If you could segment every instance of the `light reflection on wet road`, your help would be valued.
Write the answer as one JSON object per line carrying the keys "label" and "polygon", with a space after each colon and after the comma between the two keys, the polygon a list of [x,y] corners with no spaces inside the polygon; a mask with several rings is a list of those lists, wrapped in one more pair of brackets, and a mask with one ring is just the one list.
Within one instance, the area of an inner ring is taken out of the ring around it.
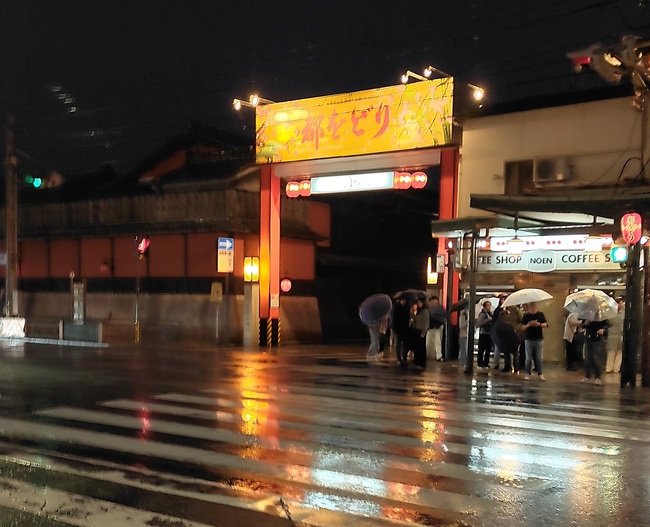
{"label": "light reflection on wet road", "polygon": [[82,349],[26,345],[0,348],[0,521],[17,517],[26,525],[176,525],[184,527],[207,525],[320,525],[560,526],[647,525],[650,483],[650,395],[642,390],[620,392],[613,377],[605,387],[585,386],[559,369],[546,384],[527,383],[506,375],[465,377],[449,364],[435,364],[427,373],[403,372],[388,363],[365,364],[361,347],[287,347],[271,352],[213,349],[132,348]]}

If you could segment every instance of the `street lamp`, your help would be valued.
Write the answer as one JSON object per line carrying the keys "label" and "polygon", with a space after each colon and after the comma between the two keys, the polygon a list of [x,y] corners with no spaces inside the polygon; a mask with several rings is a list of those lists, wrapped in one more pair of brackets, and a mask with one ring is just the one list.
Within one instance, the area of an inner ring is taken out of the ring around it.
{"label": "street lamp", "polygon": [[[485,90],[482,88],[473,84],[465,82],[473,91],[473,98],[477,101],[481,101],[485,96]],[[423,72],[425,78],[428,79],[431,77],[435,71],[443,77],[452,77],[449,74],[439,69],[429,65]]]}
{"label": "street lamp", "polygon": [[261,97],[257,94],[250,94],[248,102],[238,98],[233,99],[233,108],[238,111],[243,107],[255,108],[260,105],[272,104],[275,102],[268,99]]}
{"label": "street lamp", "polygon": [[427,260],[427,285],[434,285],[438,283],[439,276],[437,271],[437,267],[434,271],[432,264],[432,258],[430,255]]}
{"label": "street lamp", "polygon": [[514,217],[514,225],[513,225],[515,233],[514,238],[508,240],[507,245],[507,250],[508,254],[519,255],[523,253],[524,242],[517,236],[518,230],[518,224],[519,214],[517,210]]}
{"label": "street lamp", "polygon": [[243,347],[250,348],[259,342],[259,257],[245,257],[243,270],[244,286],[243,332]]}
{"label": "street lamp", "polygon": [[244,257],[244,282],[259,282],[259,257]]}
{"label": "street lamp", "polygon": [[407,70],[401,77],[401,82],[405,84],[408,83],[409,77],[412,77],[418,80],[423,81],[429,80],[427,78],[423,77],[423,76],[413,72],[411,70]]}

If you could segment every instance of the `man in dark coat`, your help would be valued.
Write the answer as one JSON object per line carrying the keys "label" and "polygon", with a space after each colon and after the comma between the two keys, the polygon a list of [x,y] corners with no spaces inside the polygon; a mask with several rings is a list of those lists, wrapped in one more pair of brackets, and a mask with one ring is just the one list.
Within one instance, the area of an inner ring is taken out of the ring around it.
{"label": "man in dark coat", "polygon": [[604,367],[606,356],[606,346],[609,324],[608,320],[600,321],[592,321],[586,320],[582,323],[585,329],[585,377],[582,382],[591,382],[592,374],[594,377],[593,383],[598,385],[602,384],[601,377]]}
{"label": "man in dark coat", "polygon": [[[514,326],[509,319],[510,314],[505,308],[499,311],[499,315],[493,323],[491,331],[491,337],[494,343],[499,349],[504,356],[506,365],[503,372],[511,372],[511,364],[515,364],[515,373],[518,373],[518,350],[520,345],[520,341]],[[511,361],[511,354],[515,360]]]}
{"label": "man in dark coat", "polygon": [[395,335],[395,343],[397,359],[398,363],[404,368],[407,363],[407,359],[409,336],[409,330],[411,314],[410,307],[407,302],[405,297],[398,299],[393,311],[392,326],[392,330]]}

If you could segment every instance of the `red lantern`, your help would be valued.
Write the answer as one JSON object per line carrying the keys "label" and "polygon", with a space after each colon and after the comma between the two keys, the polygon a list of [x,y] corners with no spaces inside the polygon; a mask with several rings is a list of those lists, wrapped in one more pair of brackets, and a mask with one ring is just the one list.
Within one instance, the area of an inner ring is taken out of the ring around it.
{"label": "red lantern", "polygon": [[310,196],[311,192],[311,184],[310,180],[304,180],[300,182],[299,187],[299,195],[302,196],[306,197]]}
{"label": "red lantern", "polygon": [[283,293],[287,293],[291,290],[292,286],[292,282],[289,278],[285,278],[281,280],[280,284],[280,288]]}
{"label": "red lantern", "polygon": [[407,172],[395,172],[394,181],[394,188],[402,190],[407,189],[411,187],[412,179],[412,175]]}
{"label": "red lantern", "polygon": [[635,213],[626,213],[621,220],[621,233],[624,240],[627,244],[635,244],[639,242],[642,236],[642,220],[640,214],[633,212]]}
{"label": "red lantern", "polygon": [[419,171],[412,174],[413,179],[412,184],[412,188],[416,189],[420,189],[424,188],[426,184],[428,179],[426,173]]}
{"label": "red lantern", "polygon": [[287,197],[292,198],[297,198],[300,194],[300,183],[295,181],[291,181],[287,183],[285,190]]}

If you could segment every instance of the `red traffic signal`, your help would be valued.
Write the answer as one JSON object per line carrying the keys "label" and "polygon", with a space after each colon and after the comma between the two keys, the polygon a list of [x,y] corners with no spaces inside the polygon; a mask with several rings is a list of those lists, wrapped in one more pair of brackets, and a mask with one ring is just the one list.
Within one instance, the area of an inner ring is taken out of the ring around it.
{"label": "red traffic signal", "polygon": [[139,240],[138,245],[137,243],[137,248],[140,258],[144,258],[143,257],[148,255],[149,248],[150,244],[150,239],[146,236],[142,236]]}

